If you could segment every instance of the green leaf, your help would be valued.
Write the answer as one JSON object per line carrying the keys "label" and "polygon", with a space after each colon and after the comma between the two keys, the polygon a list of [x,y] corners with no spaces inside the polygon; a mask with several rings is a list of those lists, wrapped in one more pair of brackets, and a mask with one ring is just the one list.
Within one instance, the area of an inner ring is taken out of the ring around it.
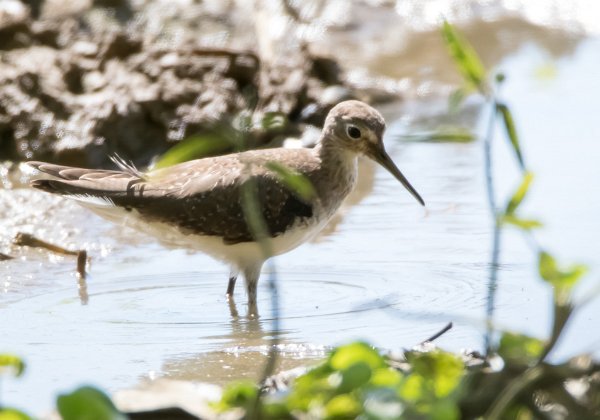
{"label": "green leaf", "polygon": [[63,420],[126,420],[126,416],[118,411],[108,396],[104,393],[96,388],[88,386],[83,386],[68,394],[59,395],[57,402],[57,408]]}
{"label": "green leaf", "polygon": [[485,84],[486,77],[486,71],[479,57],[476,52],[466,39],[464,39],[452,25],[444,20],[442,31],[448,48],[458,68],[465,79],[468,82],[478,89],[484,96],[488,90]]}
{"label": "green leaf", "polygon": [[160,169],[193,159],[197,159],[222,153],[230,149],[234,141],[221,133],[216,132],[207,134],[194,136],[187,139],[183,140],[174,146],[161,156],[155,165],[155,169]]}
{"label": "green leaf", "polygon": [[29,420],[33,419],[30,416],[23,412],[19,410],[5,407],[6,408],[0,408],[0,420]]}
{"label": "green leaf", "polygon": [[542,250],[539,255],[539,262],[538,266],[540,275],[543,279],[558,289],[558,293],[562,291],[567,292],[572,288],[587,271],[587,266],[580,264],[576,264],[566,268],[560,268],[554,257]]}
{"label": "green leaf", "polygon": [[511,198],[505,210],[505,215],[513,215],[516,210],[522,202],[528,191],[530,185],[533,179],[533,174],[527,171],[524,175],[520,185]]}
{"label": "green leaf", "polygon": [[9,369],[13,371],[15,376],[17,377],[21,376],[25,369],[25,364],[23,360],[19,357],[15,355],[11,354],[0,354],[0,374],[4,373],[4,371]]}
{"label": "green leaf", "polygon": [[266,112],[261,120],[261,127],[268,131],[282,131],[287,127],[288,123],[288,119],[285,113],[279,112]]}
{"label": "green leaf", "polygon": [[239,407],[247,409],[255,403],[258,392],[257,386],[253,383],[249,381],[242,381],[229,384],[224,390],[220,401],[215,404],[214,408],[219,411],[226,411],[230,409]]}
{"label": "green leaf", "polygon": [[512,147],[517,157],[520,166],[524,170],[525,165],[520,146],[519,140],[514,121],[512,114],[509,109],[505,104],[501,103],[497,103],[496,106],[498,111],[502,116],[506,132],[509,139]]}
{"label": "green leaf", "polygon": [[404,141],[419,142],[443,142],[466,143],[470,142],[476,139],[476,136],[468,129],[461,127],[450,127],[446,128],[441,128],[436,131],[416,133],[408,135],[399,136],[400,139]]}
{"label": "green leaf", "polygon": [[453,130],[435,132],[430,134],[425,135],[421,141],[434,142],[446,142],[465,143],[472,142],[476,138],[474,134],[468,130],[455,129]]}
{"label": "green leaf", "polygon": [[462,87],[453,91],[450,95],[448,99],[448,103],[449,113],[456,113],[464,101],[469,91],[468,87]]}
{"label": "green leaf", "polygon": [[326,419],[354,419],[362,412],[362,408],[361,404],[356,397],[350,394],[343,394],[333,397],[325,406]]}
{"label": "green leaf", "polygon": [[381,368],[386,366],[385,361],[381,355],[371,346],[363,342],[357,342],[339,347],[331,354],[329,362],[333,369],[343,371],[356,363],[363,362],[373,369]]}
{"label": "green leaf", "polygon": [[367,363],[363,362],[357,362],[342,371],[342,380],[340,385],[337,389],[341,392],[349,392],[360,387],[364,385],[368,382],[372,375],[372,371],[370,367]]}
{"label": "green leaf", "polygon": [[404,399],[410,402],[416,402],[427,397],[427,393],[426,389],[425,378],[421,375],[415,374],[411,374],[404,379],[399,389],[399,395]]}
{"label": "green leaf", "polygon": [[500,222],[513,225],[525,230],[530,230],[538,228],[543,226],[542,223],[534,219],[524,219],[519,217],[515,215],[503,215]]}
{"label": "green leaf", "polygon": [[397,386],[402,378],[402,375],[396,370],[392,368],[388,367],[383,368],[375,369],[372,374],[370,381],[370,385],[371,384],[376,387],[392,387]]}
{"label": "green leaf", "polygon": [[541,340],[529,337],[525,335],[509,332],[504,332],[501,338],[498,350],[498,354],[507,362],[522,364],[529,364],[537,361],[544,349],[544,344]]}
{"label": "green leaf", "polygon": [[443,399],[433,403],[428,417],[432,420],[458,420],[460,417],[460,411],[456,403],[447,399]]}
{"label": "green leaf", "polygon": [[303,200],[308,201],[313,198],[317,194],[311,182],[307,177],[300,173],[291,169],[288,167],[277,162],[271,161],[266,164],[267,169],[268,169],[275,173],[285,186],[296,195]]}
{"label": "green leaf", "polygon": [[464,371],[464,364],[460,358],[453,354],[440,351],[431,351],[429,352],[410,352],[406,354],[407,359],[411,366],[413,371],[413,375],[418,375],[424,378],[426,387],[431,391],[436,398],[442,398],[447,396],[456,390],[461,381]]}

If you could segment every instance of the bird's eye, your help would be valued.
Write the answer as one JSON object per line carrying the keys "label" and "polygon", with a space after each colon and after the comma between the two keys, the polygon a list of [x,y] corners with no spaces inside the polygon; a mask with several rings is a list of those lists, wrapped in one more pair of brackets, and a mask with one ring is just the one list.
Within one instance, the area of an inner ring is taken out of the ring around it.
{"label": "bird's eye", "polygon": [[347,134],[353,139],[359,139],[361,136],[361,132],[356,126],[352,125],[348,125],[347,128]]}

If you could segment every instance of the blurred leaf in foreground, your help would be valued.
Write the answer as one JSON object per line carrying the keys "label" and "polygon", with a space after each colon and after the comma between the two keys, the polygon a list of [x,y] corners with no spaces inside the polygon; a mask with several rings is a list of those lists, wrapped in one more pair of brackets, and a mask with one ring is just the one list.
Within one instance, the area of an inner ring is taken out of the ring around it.
{"label": "blurred leaf in foreground", "polygon": [[20,376],[24,372],[25,368],[25,364],[23,360],[19,357],[15,355],[11,354],[0,354],[0,374],[4,373],[5,371],[9,369],[13,371],[15,376]]}
{"label": "blurred leaf in foreground", "polygon": [[259,390],[255,384],[249,381],[241,381],[229,384],[224,390],[220,401],[214,404],[213,407],[218,411],[225,411],[236,407],[240,407],[249,410],[254,406],[256,399]]}
{"label": "blurred leaf in foreground", "polygon": [[470,90],[468,87],[462,87],[453,91],[450,95],[448,99],[448,103],[449,113],[456,113],[459,109]]}
{"label": "blurred leaf in foreground", "polygon": [[274,161],[266,163],[267,170],[268,169],[275,173],[285,186],[303,200],[308,201],[316,195],[316,192],[310,180],[305,176],[293,170],[286,166]]}
{"label": "blurred leaf in foreground", "polygon": [[154,169],[160,169],[193,159],[197,159],[225,152],[233,146],[232,140],[224,133],[216,131],[208,134],[193,136],[184,140],[174,146],[162,155],[155,165]]}
{"label": "blurred leaf in foreground", "polygon": [[443,142],[466,143],[474,141],[476,138],[472,132],[466,128],[456,127],[457,128],[441,129],[439,131],[419,133],[399,137],[404,141],[421,142]]}
{"label": "blurred leaf in foreground", "polygon": [[517,209],[524,199],[528,191],[534,175],[528,172],[523,177],[522,181],[517,190],[516,190],[508,203],[504,212],[500,219],[502,223],[511,224],[525,230],[529,230],[543,226],[540,222],[534,219],[528,219],[519,217],[515,213]]}
{"label": "blurred leaf in foreground", "polygon": [[278,112],[267,112],[262,118],[260,122],[261,127],[265,130],[270,131],[282,131],[287,127],[289,122],[287,117],[284,113]]}
{"label": "blurred leaf in foreground", "polygon": [[537,220],[533,219],[526,219],[513,215],[504,215],[501,220],[504,223],[510,224],[525,230],[529,230],[539,228],[543,226],[543,224]]}
{"label": "blurred leaf in foreground", "polygon": [[467,40],[462,37],[450,23],[444,21],[442,30],[446,43],[453,58],[464,78],[483,94],[487,94],[486,79],[486,71],[479,57],[474,49]]}
{"label": "blurred leaf in foreground", "polygon": [[127,420],[126,416],[118,411],[108,396],[101,391],[93,387],[87,386],[83,386],[68,394],[60,395],[57,400],[57,408],[63,420],[80,420],[84,419],[97,420]]}
{"label": "blurred leaf in foreground", "polygon": [[[426,392],[432,399],[445,398],[457,390],[464,373],[464,364],[458,356],[438,350],[426,352],[410,352],[406,354],[407,361],[411,364],[412,372],[410,376],[418,375],[421,379],[420,381],[422,388],[420,392]],[[420,395],[420,399],[427,396]]]}
{"label": "blurred leaf in foreground", "polygon": [[514,214],[517,209],[522,202],[526,195],[529,189],[531,183],[533,179],[533,174],[529,172],[524,174],[522,181],[520,185],[511,198],[505,210],[505,215],[510,215]]}
{"label": "blurred leaf in foreground", "polygon": [[31,420],[31,417],[19,410],[14,409],[10,408],[0,408],[0,420]]}
{"label": "blurred leaf in foreground", "polygon": [[504,332],[501,338],[499,346],[498,353],[505,361],[520,364],[530,364],[536,361],[542,353],[544,349],[544,343],[540,340],[520,334],[508,332]]}
{"label": "blurred leaf in foreground", "polygon": [[555,287],[555,294],[561,294],[568,293],[572,288],[587,271],[587,267],[580,264],[576,264],[566,268],[560,268],[555,258],[545,251],[541,251],[539,254],[539,272],[541,277]]}
{"label": "blurred leaf in foreground", "polygon": [[520,166],[524,169],[525,165],[520,146],[520,144],[514,121],[512,114],[509,109],[505,104],[501,103],[497,103],[496,106],[498,111],[501,115],[503,119],[505,129],[510,142],[519,162]]}

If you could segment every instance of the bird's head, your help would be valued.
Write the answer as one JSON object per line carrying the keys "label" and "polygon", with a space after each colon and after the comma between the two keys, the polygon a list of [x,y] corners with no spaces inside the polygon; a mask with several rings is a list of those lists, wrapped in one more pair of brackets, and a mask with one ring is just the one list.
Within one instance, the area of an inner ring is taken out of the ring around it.
{"label": "bird's head", "polygon": [[425,202],[397,167],[385,150],[383,142],[383,137],[385,129],[385,121],[379,112],[365,103],[354,100],[342,102],[332,108],[326,119],[323,130],[323,139],[340,148],[359,154],[363,154],[375,161],[389,171],[417,200],[423,206]]}

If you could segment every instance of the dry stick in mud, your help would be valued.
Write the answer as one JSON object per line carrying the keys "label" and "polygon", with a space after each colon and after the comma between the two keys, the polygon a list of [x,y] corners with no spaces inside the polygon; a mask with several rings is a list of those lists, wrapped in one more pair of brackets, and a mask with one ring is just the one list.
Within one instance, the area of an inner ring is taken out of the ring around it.
{"label": "dry stick in mud", "polygon": [[436,333],[430,337],[420,343],[421,345],[432,342],[444,334],[448,331],[453,327],[453,323],[449,322],[446,326]]}
{"label": "dry stick in mud", "polygon": [[87,304],[89,298],[87,292],[87,285],[85,282],[86,274],[87,250],[82,250],[72,251],[54,244],[49,243],[37,238],[32,235],[27,233],[19,232],[15,237],[13,244],[20,246],[36,247],[46,249],[54,253],[65,255],[75,255],[77,258],[77,275],[79,282],[79,293],[82,304]]}

